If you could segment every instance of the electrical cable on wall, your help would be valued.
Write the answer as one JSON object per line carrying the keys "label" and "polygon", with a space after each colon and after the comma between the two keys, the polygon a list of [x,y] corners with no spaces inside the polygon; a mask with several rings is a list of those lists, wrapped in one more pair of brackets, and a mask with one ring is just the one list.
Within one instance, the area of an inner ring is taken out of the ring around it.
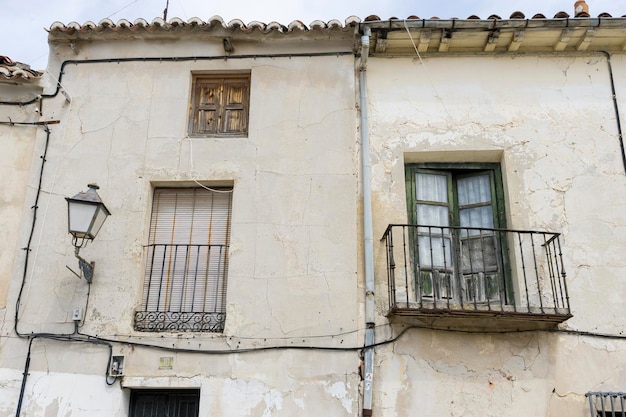
{"label": "electrical cable on wall", "polygon": [[191,137],[187,136],[186,138],[189,142],[189,150],[190,166],[189,177],[200,187],[207,190],[212,192],[228,194],[229,193],[233,193],[233,187],[228,190],[212,188],[205,185],[201,183],[195,178],[194,179],[193,170],[195,169],[193,161],[193,141]]}
{"label": "electrical cable on wall", "polygon": [[[35,339],[46,339],[67,342],[89,343],[108,347],[110,358],[113,343],[123,345],[160,349],[184,353],[205,354],[239,354],[278,349],[324,350],[341,351],[359,351],[366,348],[381,346],[397,342],[409,329],[424,329],[432,331],[458,332],[478,334],[533,333],[542,332],[537,330],[499,331],[471,331],[455,330],[422,326],[407,326],[394,336],[367,346],[346,346],[278,345],[226,350],[188,349],[162,346],[157,344],[135,342],[131,340],[122,340],[80,333],[79,329],[84,325],[85,317],[80,323],[74,322],[74,332],[67,334],[35,333],[28,334],[20,333],[18,329],[20,306],[29,265],[29,259],[34,230],[37,222],[37,212],[44,173],[44,168],[51,134],[48,125],[53,121],[28,123],[10,121],[0,123],[13,126],[26,124],[44,126],[46,133],[46,138],[39,176],[39,180],[35,202],[33,206],[32,224],[25,252],[24,268],[22,281],[15,308],[15,331],[19,338],[27,338],[29,342],[26,365],[22,385],[25,386],[28,370],[30,363],[32,345]],[[43,98],[55,97],[61,89],[66,90],[61,84],[60,78],[63,74],[63,69],[66,64],[146,61],[146,57],[133,59],[103,60],[66,61],[62,63],[55,93],[48,95],[38,96],[29,101],[23,102],[0,102],[6,105],[24,105],[31,104]],[[626,339],[625,335],[597,333],[567,329],[542,330],[548,332],[587,337],[594,337],[621,340]],[[232,59],[235,57],[191,57],[183,58],[171,57],[171,61],[207,59]],[[193,177],[194,162],[193,151],[193,140],[188,137],[190,146],[190,177]],[[420,62],[428,74],[427,69],[412,38],[405,20],[405,26]],[[450,117],[451,115],[429,76],[432,87]],[[210,188],[193,179],[198,185],[211,191],[229,193],[233,190],[224,191]],[[89,286],[85,304],[85,312],[89,304],[90,290]],[[314,337],[292,337],[284,340],[298,339],[304,341]],[[21,391],[18,408],[17,417],[21,408],[23,396]],[[242,340],[265,340],[266,338],[242,338]],[[314,338],[333,337],[337,335],[319,335]],[[257,56],[242,56],[237,58],[257,58]],[[149,61],[163,61],[163,58],[149,59]],[[616,107],[617,116],[619,126],[619,112]],[[132,335],[122,336],[132,339]],[[358,329],[351,332],[358,332],[363,330]],[[109,384],[109,376],[105,382]],[[329,55],[339,55],[337,52]],[[383,325],[388,327],[394,328],[390,325]]]}

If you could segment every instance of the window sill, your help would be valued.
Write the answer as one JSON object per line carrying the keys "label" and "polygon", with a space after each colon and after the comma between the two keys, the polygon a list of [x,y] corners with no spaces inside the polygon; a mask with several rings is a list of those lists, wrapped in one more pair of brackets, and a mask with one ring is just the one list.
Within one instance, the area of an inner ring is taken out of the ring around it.
{"label": "window sill", "polygon": [[230,134],[201,134],[195,133],[193,134],[188,134],[189,139],[190,138],[197,139],[208,139],[212,138],[219,139],[248,139],[248,134],[246,133]]}

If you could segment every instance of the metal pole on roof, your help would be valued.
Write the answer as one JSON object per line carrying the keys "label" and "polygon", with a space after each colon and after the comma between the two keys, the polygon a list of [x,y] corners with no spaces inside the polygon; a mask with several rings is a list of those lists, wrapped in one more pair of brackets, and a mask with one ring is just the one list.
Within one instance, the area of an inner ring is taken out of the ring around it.
{"label": "metal pole on roof", "polygon": [[169,0],[166,0],[166,6],[163,13],[163,20],[165,21],[167,20],[167,16],[169,5]]}

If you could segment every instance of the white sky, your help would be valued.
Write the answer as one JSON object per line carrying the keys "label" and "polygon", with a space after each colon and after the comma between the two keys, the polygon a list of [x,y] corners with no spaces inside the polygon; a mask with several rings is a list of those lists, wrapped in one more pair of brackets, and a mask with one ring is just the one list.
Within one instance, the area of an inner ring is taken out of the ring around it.
{"label": "white sky", "polygon": [[[307,25],[312,21],[338,19],[343,23],[348,16],[355,15],[362,19],[374,13],[385,20],[391,17],[404,18],[414,14],[424,19],[436,16],[443,18],[465,18],[473,14],[485,19],[493,13],[507,19],[514,11],[522,11],[528,19],[538,12],[551,19],[558,11],[564,11],[573,16],[574,0],[306,0],[169,0],[168,19],[179,17],[185,21],[194,16],[206,21],[213,15],[219,15],[227,22],[238,17],[246,23],[255,20],[267,23],[273,20],[285,24],[299,19]],[[141,17],[150,22],[154,17],[162,17],[167,0],[32,0],[28,1],[0,0],[0,54],[30,65],[35,69],[46,69],[48,51],[46,30],[55,20],[67,24],[74,21],[82,24],[88,21],[98,22],[107,17],[116,22],[121,19],[134,20]],[[609,13],[614,17],[626,16],[626,0],[587,0],[592,18],[603,12]]]}

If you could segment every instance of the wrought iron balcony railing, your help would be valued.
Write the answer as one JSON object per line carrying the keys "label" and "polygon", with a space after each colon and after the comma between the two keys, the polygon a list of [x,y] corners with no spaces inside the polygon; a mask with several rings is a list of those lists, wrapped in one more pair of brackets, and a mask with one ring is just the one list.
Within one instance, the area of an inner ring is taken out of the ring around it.
{"label": "wrought iron balcony railing", "polygon": [[[382,239],[385,243],[386,252],[390,315],[429,318],[444,317],[469,319],[474,325],[477,318],[490,319],[497,318],[504,322],[514,323],[515,328],[537,328],[553,326],[571,317],[559,233],[482,228],[392,224],[388,226]],[[527,326],[525,322],[537,322],[542,324]]]}
{"label": "wrought iron balcony railing", "polygon": [[228,264],[228,247],[223,245],[153,244],[147,246],[147,263],[145,275],[141,310],[135,312],[135,329],[141,331],[193,331],[220,332],[224,330],[225,315],[226,280]]}

